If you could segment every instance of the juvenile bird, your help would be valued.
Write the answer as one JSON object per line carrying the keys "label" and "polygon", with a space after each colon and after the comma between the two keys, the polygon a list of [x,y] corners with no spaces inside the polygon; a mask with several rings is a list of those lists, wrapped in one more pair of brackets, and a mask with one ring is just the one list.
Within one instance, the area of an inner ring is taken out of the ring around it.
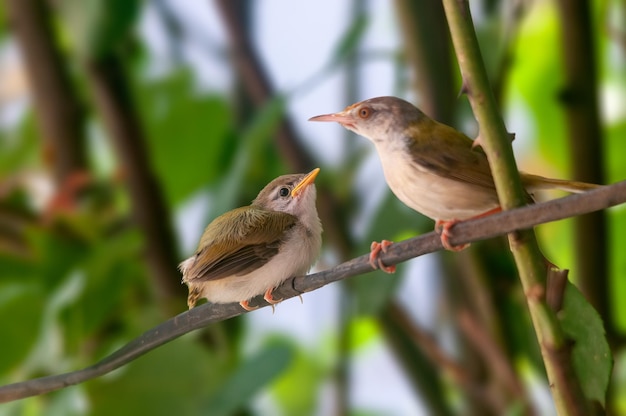
{"label": "juvenile bird", "polygon": [[[395,195],[409,207],[436,221],[436,230],[441,230],[442,244],[449,249],[461,249],[465,247],[452,247],[448,240],[451,227],[458,221],[497,212],[501,209],[487,158],[482,150],[473,146],[473,140],[457,130],[430,118],[409,102],[396,97],[387,96],[374,98],[356,103],[337,113],[315,116],[308,121],[333,121],[373,142],[380,158],[387,184]],[[520,172],[523,185],[529,194],[539,189],[559,189],[571,192],[581,192],[597,187],[597,185],[565,180],[552,179]],[[390,242],[383,240],[382,244],[373,242],[370,262],[374,267],[378,266],[387,271],[391,271],[376,260],[381,250],[385,252]]]}
{"label": "juvenile bird", "polygon": [[183,275],[182,281],[189,287],[188,305],[191,310],[199,298],[204,298],[213,303],[239,302],[246,311],[256,309],[249,305],[249,299],[264,293],[264,299],[272,305],[281,301],[273,298],[272,290],[289,277],[306,273],[320,254],[322,227],[316,209],[316,192],[314,181],[320,169],[316,168],[308,174],[295,174],[280,176],[268,184],[248,206],[237,208],[218,217],[207,226],[201,238],[196,253],[181,263],[179,267]]}

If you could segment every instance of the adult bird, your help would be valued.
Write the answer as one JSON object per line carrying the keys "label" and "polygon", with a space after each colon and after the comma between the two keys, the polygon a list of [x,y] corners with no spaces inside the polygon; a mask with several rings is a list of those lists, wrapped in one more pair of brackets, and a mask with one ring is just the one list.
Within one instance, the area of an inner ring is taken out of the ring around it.
{"label": "adult bird", "polygon": [[[394,194],[409,207],[436,221],[435,229],[441,232],[442,243],[446,249],[461,249],[467,246],[454,247],[449,242],[450,229],[457,221],[490,214],[501,210],[493,178],[486,155],[481,149],[476,147],[474,141],[458,130],[430,118],[409,102],[396,97],[385,96],[365,100],[346,107],[343,111],[312,117],[310,121],[337,122],[346,128],[368,139],[374,144],[381,161],[386,182]],[[532,192],[543,189],[560,189],[570,192],[582,192],[599,186],[591,184],[566,180],[552,179],[520,172],[520,176],[530,202]],[[373,242],[370,263],[387,271],[394,270],[383,265],[378,258],[380,250],[384,252],[391,243],[383,239],[382,243]]]}

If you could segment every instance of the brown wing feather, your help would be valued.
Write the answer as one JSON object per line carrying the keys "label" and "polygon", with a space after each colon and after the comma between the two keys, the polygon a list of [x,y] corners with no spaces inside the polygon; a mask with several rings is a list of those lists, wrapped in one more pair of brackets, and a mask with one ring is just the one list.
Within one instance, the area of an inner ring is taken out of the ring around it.
{"label": "brown wing feather", "polygon": [[278,253],[280,242],[286,230],[292,227],[297,221],[296,217],[286,213],[265,210],[253,207],[244,207],[229,212],[227,217],[223,216],[216,218],[206,229],[200,244],[201,249],[195,254],[194,262],[186,274],[186,281],[200,281],[215,280],[234,275],[243,275],[251,272],[267,263],[272,257]]}
{"label": "brown wing feather", "polygon": [[472,148],[473,143],[471,139],[449,126],[433,121],[432,123],[421,127],[419,133],[423,140],[417,141],[410,139],[408,143],[415,162],[424,168],[431,171],[435,174],[468,183],[473,185],[496,190],[487,158],[483,151],[478,148]]}

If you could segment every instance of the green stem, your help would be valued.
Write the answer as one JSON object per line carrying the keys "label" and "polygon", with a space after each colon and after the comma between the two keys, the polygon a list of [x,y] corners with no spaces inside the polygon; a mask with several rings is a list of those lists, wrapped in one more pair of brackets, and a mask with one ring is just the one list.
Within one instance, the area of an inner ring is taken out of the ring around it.
{"label": "green stem", "polygon": [[[480,127],[480,142],[488,157],[493,174],[497,192],[503,209],[511,209],[525,204],[526,194],[522,187],[509,138],[488,81],[474,29],[467,0],[443,0],[444,7],[463,79],[464,89],[467,93],[474,113]],[[574,373],[568,346],[555,314],[547,305],[545,294],[547,272],[544,259],[539,249],[534,233],[532,229],[509,234],[509,239],[527,301],[534,328],[538,339],[557,411],[561,415],[586,414],[587,403],[582,393],[582,389]]]}

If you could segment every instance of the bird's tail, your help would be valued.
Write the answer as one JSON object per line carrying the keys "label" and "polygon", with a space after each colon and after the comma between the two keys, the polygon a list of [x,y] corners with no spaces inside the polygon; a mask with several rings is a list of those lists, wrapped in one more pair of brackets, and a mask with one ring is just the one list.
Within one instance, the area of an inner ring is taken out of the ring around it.
{"label": "bird's tail", "polygon": [[524,187],[530,192],[538,190],[542,190],[557,189],[573,193],[581,193],[600,187],[601,185],[575,181],[548,178],[537,175],[534,175],[525,173],[521,173],[521,176]]}

